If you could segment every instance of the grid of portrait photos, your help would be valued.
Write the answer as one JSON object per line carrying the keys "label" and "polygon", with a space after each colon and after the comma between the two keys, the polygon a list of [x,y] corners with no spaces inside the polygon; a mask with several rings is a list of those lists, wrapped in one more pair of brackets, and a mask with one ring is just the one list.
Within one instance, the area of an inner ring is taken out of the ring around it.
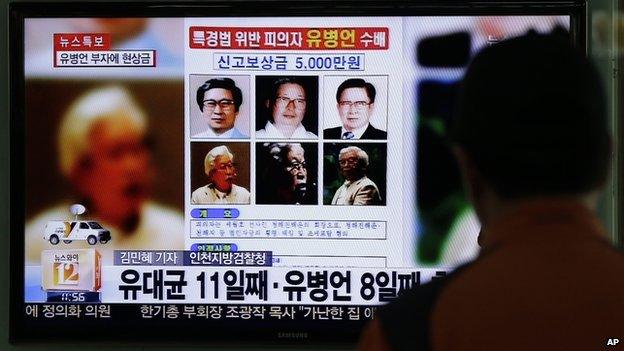
{"label": "grid of portrait photos", "polygon": [[228,204],[289,205],[325,205],[329,206],[352,205],[385,206],[387,197],[388,83],[388,75],[363,75],[357,76],[335,75],[316,76],[304,75],[227,75],[190,74],[188,83],[189,105],[189,126],[191,160],[190,205]]}

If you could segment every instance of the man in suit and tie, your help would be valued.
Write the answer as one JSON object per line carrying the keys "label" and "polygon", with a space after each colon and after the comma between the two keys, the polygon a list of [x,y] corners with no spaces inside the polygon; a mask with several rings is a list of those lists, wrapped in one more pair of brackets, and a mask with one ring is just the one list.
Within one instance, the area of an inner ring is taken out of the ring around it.
{"label": "man in suit and tie", "polygon": [[342,149],[339,154],[339,162],[340,170],[345,180],[344,184],[335,193],[331,203],[333,205],[382,205],[382,201],[379,190],[376,184],[365,175],[369,164],[369,158],[366,152],[358,147],[354,146],[349,146]]}
{"label": "man in suit and tie", "polygon": [[324,130],[324,139],[369,139],[380,140],[387,139],[387,133],[370,125],[370,119],[373,112],[376,93],[375,87],[370,83],[360,78],[352,78],[346,80],[338,87],[336,95],[337,105],[338,112],[342,123],[342,127],[329,128]]}

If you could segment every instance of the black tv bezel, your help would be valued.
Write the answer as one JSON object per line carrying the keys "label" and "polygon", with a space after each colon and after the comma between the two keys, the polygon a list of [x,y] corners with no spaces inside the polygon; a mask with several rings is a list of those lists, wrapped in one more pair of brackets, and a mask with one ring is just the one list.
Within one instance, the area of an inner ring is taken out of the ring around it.
{"label": "black tv bezel", "polygon": [[579,48],[587,49],[587,6],[586,1],[433,1],[335,1],[231,0],[227,1],[181,2],[146,1],[142,2],[57,2],[53,3],[29,2],[14,2],[9,5],[10,171],[10,309],[9,341],[14,344],[53,342],[58,343],[94,343],[114,345],[129,344],[153,345],[252,346],[281,345],[345,347],[353,345],[363,323],[309,322],[282,324],[260,322],[222,323],[208,326],[190,321],[179,321],[173,326],[161,321],[129,320],[95,321],[88,323],[73,321],[56,321],[50,323],[28,320],[23,313],[25,307],[23,291],[24,284],[25,170],[25,126],[24,23],[26,18],[85,17],[235,17],[322,16],[326,17],[347,16],[388,16],[393,17],[416,16],[543,15],[569,15],[572,40]]}

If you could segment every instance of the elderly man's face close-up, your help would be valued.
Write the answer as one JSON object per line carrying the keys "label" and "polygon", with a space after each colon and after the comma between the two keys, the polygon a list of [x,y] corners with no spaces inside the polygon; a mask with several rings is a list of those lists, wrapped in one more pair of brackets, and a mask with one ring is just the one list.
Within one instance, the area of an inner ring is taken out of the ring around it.
{"label": "elderly man's face close-up", "polygon": [[89,135],[89,150],[82,163],[79,167],[80,171],[75,174],[74,180],[82,196],[85,196],[90,203],[89,211],[96,213],[101,217],[113,222],[122,221],[129,216],[138,214],[143,203],[148,196],[152,175],[150,160],[150,152],[145,143],[145,136],[129,121],[121,116],[110,120],[105,120],[94,125]]}
{"label": "elderly man's face close-up", "polygon": [[304,150],[301,148],[292,148],[288,153],[285,167],[287,172],[291,175],[291,185],[293,190],[301,187],[305,187],[307,180],[307,170],[305,160]]}
{"label": "elderly man's face close-up", "polygon": [[344,89],[338,102],[338,111],[343,125],[346,130],[352,131],[365,126],[368,124],[373,110],[374,105],[368,96],[365,88],[357,87]]}
{"label": "elderly man's face close-up", "polygon": [[279,128],[281,125],[295,127],[301,124],[304,118],[306,110],[306,94],[304,89],[301,85],[294,83],[284,83],[278,88],[272,110],[273,123]]}
{"label": "elderly man's face close-up", "polygon": [[216,133],[220,134],[233,128],[238,114],[231,91],[221,88],[214,88],[204,92],[203,109],[202,114],[212,130]]}
{"label": "elderly man's face close-up", "polygon": [[227,155],[220,155],[215,158],[214,162],[214,166],[210,173],[210,178],[215,187],[219,190],[226,193],[230,191],[233,183],[236,176],[236,170],[234,166],[232,158]]}
{"label": "elderly man's face close-up", "polygon": [[339,164],[341,172],[343,176],[346,180],[353,181],[361,178],[362,174],[361,162],[360,162],[357,151],[353,150],[349,150],[339,156]]}

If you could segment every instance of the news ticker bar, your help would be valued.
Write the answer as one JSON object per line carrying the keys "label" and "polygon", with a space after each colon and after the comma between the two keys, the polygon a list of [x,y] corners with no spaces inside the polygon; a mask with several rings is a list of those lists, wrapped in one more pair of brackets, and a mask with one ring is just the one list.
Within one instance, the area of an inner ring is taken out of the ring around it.
{"label": "news ticker bar", "polygon": [[[76,300],[71,293],[90,292],[101,292],[101,301],[108,303],[167,303],[174,302],[203,303],[208,302],[225,303],[278,304],[288,303],[301,304],[324,304],[341,303],[357,305],[392,301],[403,291],[417,285],[444,276],[446,272],[433,269],[393,268],[378,267],[358,268],[330,267],[324,268],[311,266],[303,267],[231,266],[198,264],[177,266],[125,265],[101,266],[99,253],[93,249],[81,250],[47,250],[42,252],[41,281],[43,290],[49,292],[65,292],[71,295],[52,296],[71,302],[88,300]],[[175,256],[183,263],[195,255],[201,260],[201,255],[215,254],[220,259],[233,259],[233,254],[239,254],[243,263],[246,252],[145,251],[149,254],[159,254]],[[270,264],[271,252],[251,252]],[[27,302],[40,302],[35,300]]]}
{"label": "news ticker bar", "polygon": [[181,303],[203,303],[207,302],[222,303],[273,304],[343,304],[360,305],[384,303],[394,300],[401,292],[429,281],[445,276],[446,272],[433,269],[343,268],[285,267],[184,267],[115,266],[102,268],[106,280],[101,289],[103,303]]}
{"label": "news ticker bar", "polygon": [[[114,266],[228,266],[232,267],[243,266],[272,266],[272,251],[237,251],[236,245],[224,244],[226,245],[213,245],[214,248],[229,249],[220,251],[194,251],[172,250],[114,250]],[[196,245],[197,248],[207,248],[208,244]]]}
{"label": "news ticker bar", "polygon": [[244,320],[269,320],[290,322],[299,321],[325,320],[330,321],[360,321],[372,319],[377,306],[355,305],[286,305],[282,304],[276,305],[211,304],[83,304],[29,303],[24,306],[24,315],[31,320],[78,320],[82,321],[97,320],[103,321],[110,320],[148,320],[191,321],[196,322],[205,321]]}

